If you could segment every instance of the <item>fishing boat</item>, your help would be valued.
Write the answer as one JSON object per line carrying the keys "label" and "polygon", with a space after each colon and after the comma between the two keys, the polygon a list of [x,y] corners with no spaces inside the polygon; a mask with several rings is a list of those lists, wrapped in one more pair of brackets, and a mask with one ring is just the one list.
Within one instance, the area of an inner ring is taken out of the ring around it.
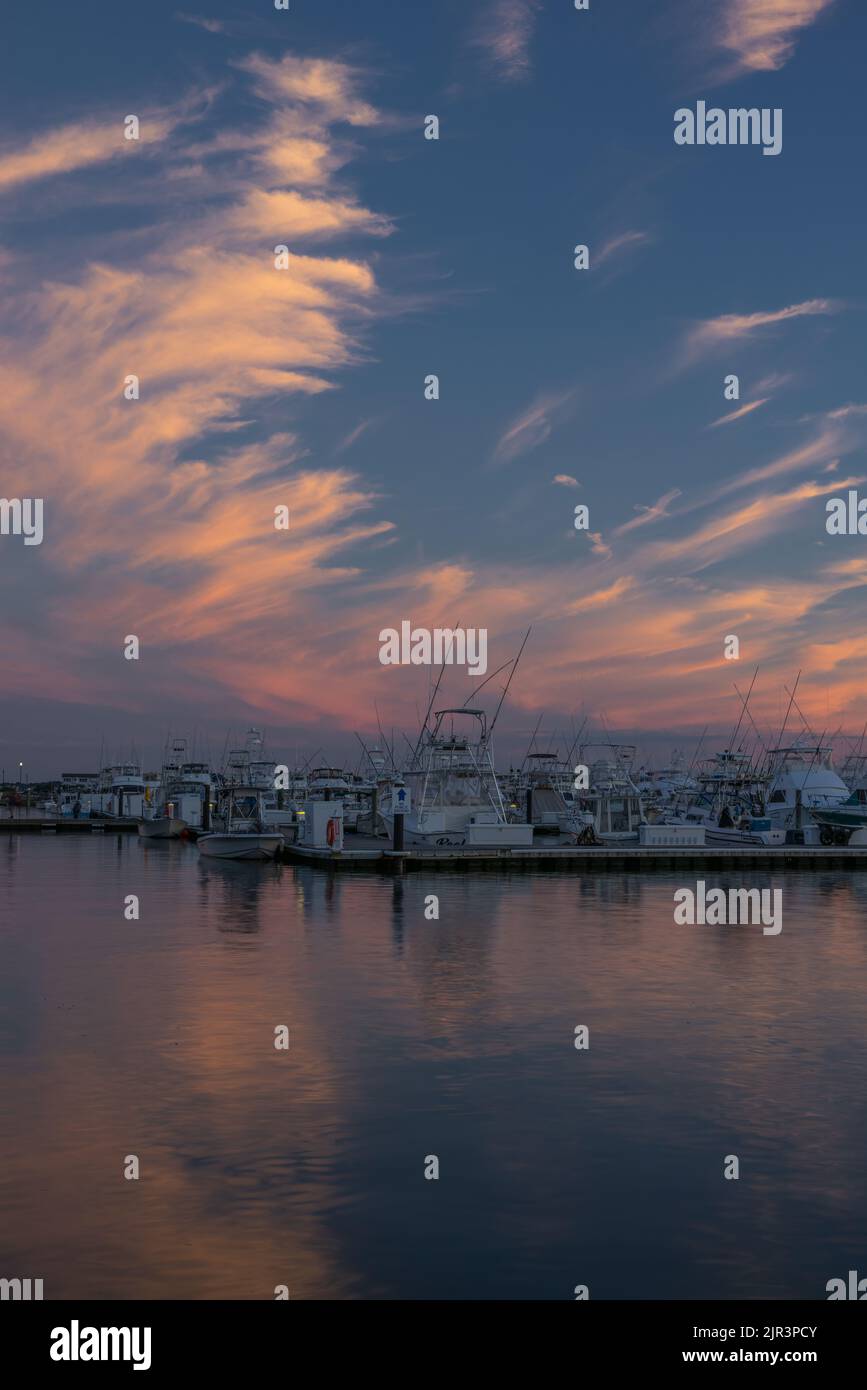
{"label": "fishing boat", "polygon": [[142,816],[147,788],[147,781],[142,775],[140,766],[135,763],[113,765],[104,768],[100,775],[98,790],[92,798],[92,807],[106,818],[124,818],[137,819]]}
{"label": "fishing boat", "polygon": [[[510,823],[494,768],[485,711],[463,707],[440,710],[434,715],[434,728],[425,730],[404,779],[410,791],[410,809],[404,819],[405,844],[431,848],[452,847],[519,847],[532,845],[533,825]],[[381,813],[390,835],[393,831],[393,810],[384,808]]]}
{"label": "fishing boat", "polygon": [[168,839],[179,838],[187,827],[187,823],[182,818],[173,816],[173,807],[170,803],[165,814],[140,819],[137,823],[138,833],[141,838]]}
{"label": "fishing boat", "polygon": [[527,768],[520,787],[513,792],[519,807],[522,803],[528,808],[527,817],[537,832],[557,835],[578,833],[586,826],[586,817],[576,806],[572,792],[572,781],[568,764],[563,762],[556,751],[542,752],[529,752],[526,757]]}
{"label": "fishing boat", "polygon": [[142,812],[137,822],[139,837],[151,839],[178,839],[188,827],[187,821],[179,811],[177,789],[186,752],[186,740],[174,739],[166,751],[159,779],[155,787],[150,786],[147,778]]}
{"label": "fishing boat", "polygon": [[833,806],[814,808],[811,812],[812,819],[820,826],[820,842],[825,845],[847,843],[852,832],[867,829],[867,788],[859,787],[852,792],[848,799]]}
{"label": "fishing boat", "polygon": [[309,775],[307,796],[312,800],[341,800],[344,808],[344,830],[357,831],[359,818],[366,808],[363,803],[362,794],[367,785],[338,767],[319,767],[312,770]]}
{"label": "fishing boat", "polygon": [[607,756],[595,760],[589,767],[589,787],[575,792],[575,833],[602,843],[638,843],[641,827],[647,823],[642,796],[633,776],[632,765],[636,750],[634,745],[588,744],[588,748],[605,748]]}
{"label": "fishing boat", "polygon": [[850,792],[846,784],[831,766],[831,748],[818,742],[814,744],[801,738],[786,747],[773,749],[769,754],[772,770],[766,811],[773,825],[787,829],[801,829],[808,819],[808,813],[833,809],[848,801]]}
{"label": "fishing boat", "polygon": [[59,814],[64,817],[74,817],[76,805],[78,809],[78,816],[87,818],[95,808],[100,779],[97,773],[62,772],[59,793]]}
{"label": "fishing boat", "polygon": [[244,861],[273,859],[284,843],[283,833],[267,829],[263,816],[262,789],[254,785],[228,784],[218,790],[218,809],[215,818],[215,829],[199,836],[197,842],[198,849],[205,856]]}
{"label": "fishing boat", "polygon": [[768,777],[756,771],[747,753],[725,749],[704,763],[696,775],[697,791],[687,793],[688,804],[666,816],[664,823],[704,825],[706,843],[734,846],[760,845],[766,847],[776,847],[786,843],[786,829],[773,824],[765,809]]}

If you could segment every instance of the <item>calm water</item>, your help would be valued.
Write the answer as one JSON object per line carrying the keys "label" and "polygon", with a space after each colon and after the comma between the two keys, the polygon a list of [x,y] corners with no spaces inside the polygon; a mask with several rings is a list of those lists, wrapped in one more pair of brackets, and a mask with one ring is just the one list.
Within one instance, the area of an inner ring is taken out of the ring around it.
{"label": "calm water", "polygon": [[[764,938],[760,928],[675,927],[672,892],[696,877],[412,875],[401,881],[365,875],[330,878],[302,868],[204,863],[193,846],[143,843],[130,836],[0,837],[0,1275],[44,1278],[46,1298],[272,1298],[275,1285],[288,1284],[292,1298],[569,1298],[579,1282],[596,1298],[824,1297],[826,1280],[867,1266],[867,874],[811,873],[750,880],[784,887],[782,935]],[[142,1163],[139,1182],[123,1179],[124,1157],[135,1153]],[[424,895],[439,894],[440,921],[424,920]],[[740,1181],[723,1180],[725,1155],[740,1156]],[[141,920],[124,920],[125,895],[141,897]],[[590,1051],[573,1048],[575,1025],[590,1026]],[[289,1025],[290,1051],[274,1050],[274,1028]],[[439,1156],[440,1180],[424,1180],[425,1156]]]}

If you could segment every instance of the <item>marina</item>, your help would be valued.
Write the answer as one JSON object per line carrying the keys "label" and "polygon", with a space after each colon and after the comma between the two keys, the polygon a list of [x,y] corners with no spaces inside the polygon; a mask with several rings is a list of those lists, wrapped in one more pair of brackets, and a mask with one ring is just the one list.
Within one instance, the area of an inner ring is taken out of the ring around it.
{"label": "marina", "polygon": [[[286,839],[274,852],[261,856],[287,863],[305,864],[324,871],[371,870],[395,875],[428,869],[524,871],[535,870],[594,872],[667,870],[676,865],[699,868],[759,867],[786,870],[838,868],[864,871],[867,867],[867,847],[785,845],[779,848],[756,845],[731,846],[708,844],[701,846],[582,845],[549,837],[531,846],[513,847],[418,847],[396,850],[381,838],[357,833],[345,836],[342,848],[318,847]],[[135,835],[139,829],[137,820],[50,820],[32,815],[0,819],[0,832],[9,835]],[[197,840],[196,832],[188,831],[178,837],[194,847]]]}
{"label": "marina", "polygon": [[[6,786],[0,832],[44,835],[134,833],[146,842],[183,841],[207,858],[291,862],[331,872],[359,868],[397,876],[433,867],[507,871],[549,869],[586,873],[684,868],[864,868],[867,864],[867,778],[862,736],[846,752],[838,773],[831,740],[813,733],[796,703],[797,679],[778,736],[763,740],[749,714],[750,686],[724,748],[703,755],[703,734],[689,763],[677,748],[659,771],[638,762],[636,746],[592,737],[585,719],[558,752],[556,736],[539,746],[540,715],[520,763],[498,771],[492,736],[523,650],[522,643],[491,718],[481,705],[436,707],[445,665],[439,673],[414,742],[404,734],[402,756],[393,737],[369,746],[357,733],[361,754],[355,768],[322,759],[322,748],[290,765],[267,753],[265,735],[255,727],[225,746],[221,760],[191,756],[187,738],[167,737],[160,772],[146,772],[136,760],[112,762],[97,773],[68,773],[36,790]],[[803,732],[785,737],[793,708],[802,719]],[[749,738],[742,734],[745,717],[753,724]]]}

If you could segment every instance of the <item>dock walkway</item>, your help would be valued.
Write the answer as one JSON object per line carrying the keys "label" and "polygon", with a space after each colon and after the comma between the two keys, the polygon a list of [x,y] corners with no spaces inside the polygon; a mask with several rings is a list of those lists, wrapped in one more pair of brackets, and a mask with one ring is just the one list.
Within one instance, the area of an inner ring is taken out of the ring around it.
{"label": "dock walkway", "polygon": [[359,835],[347,835],[343,851],[306,848],[287,842],[279,856],[284,862],[305,863],[331,871],[371,869],[394,874],[420,870],[545,870],[593,872],[670,870],[674,868],[700,869],[753,868],[790,870],[841,868],[867,870],[867,848],[783,846],[779,848],[710,846],[701,847],[575,846],[564,841],[524,848],[455,848],[429,849],[413,847],[395,852],[386,840]]}
{"label": "dock walkway", "polygon": [[[420,870],[519,871],[551,870],[590,873],[637,871],[756,869],[785,871],[815,869],[867,870],[867,847],[808,847],[790,844],[779,848],[715,846],[674,848],[631,845],[577,846],[568,841],[547,838],[547,842],[520,848],[491,848],[469,847],[433,849],[414,847],[395,852],[387,839],[349,833],[343,851],[307,848],[288,841],[277,855],[282,862],[308,865],[328,871],[368,870],[396,875]],[[137,820],[53,818],[33,814],[0,818],[0,834],[136,834]]]}

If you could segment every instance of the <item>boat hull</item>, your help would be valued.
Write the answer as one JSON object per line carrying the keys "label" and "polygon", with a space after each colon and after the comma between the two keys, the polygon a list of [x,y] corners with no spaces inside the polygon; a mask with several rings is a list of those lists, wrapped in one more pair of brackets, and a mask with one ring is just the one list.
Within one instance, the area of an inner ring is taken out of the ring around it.
{"label": "boat hull", "polygon": [[837,810],[812,810],[812,819],[820,825],[834,829],[851,830],[867,828],[867,816],[863,809],[859,810],[847,811],[841,808]]}
{"label": "boat hull", "polygon": [[432,848],[518,848],[531,847],[533,842],[533,829],[532,825],[497,822],[493,824],[468,824],[461,828],[420,829],[416,826],[408,825],[405,829],[404,843],[409,846]]}
{"label": "boat hull", "polygon": [[766,847],[778,847],[785,844],[786,834],[785,830],[777,828],[768,830],[752,831],[709,826],[705,826],[705,838],[707,844],[738,846],[760,845]]}
{"label": "boat hull", "polygon": [[199,837],[197,843],[200,852],[205,856],[241,861],[258,860],[272,860],[284,843],[284,835],[276,833],[246,833],[210,832]]}
{"label": "boat hull", "polygon": [[179,838],[187,827],[187,822],[181,818],[159,817],[152,820],[138,820],[138,836],[145,838],[168,839]]}

